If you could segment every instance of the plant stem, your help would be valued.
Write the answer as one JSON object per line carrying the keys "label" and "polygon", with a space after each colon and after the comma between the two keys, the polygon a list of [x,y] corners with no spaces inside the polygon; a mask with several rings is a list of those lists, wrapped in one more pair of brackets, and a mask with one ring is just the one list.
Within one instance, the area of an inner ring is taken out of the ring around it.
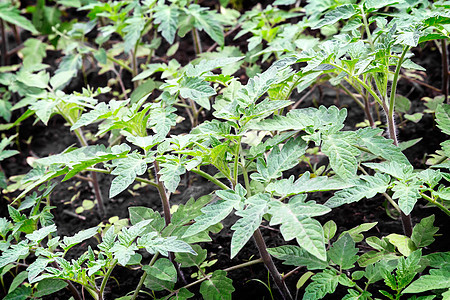
{"label": "plant stem", "polygon": [[160,174],[158,174],[160,169],[157,161],[156,161],[152,164],[154,165],[156,182],[157,184],[157,188],[161,198],[166,226],[171,223],[170,207],[169,198],[170,196],[166,191],[162,181],[160,181]]}
{"label": "plant stem", "polygon": [[[363,103],[358,99],[356,97],[349,89],[342,84],[339,84],[339,87],[349,96],[363,109],[365,109],[365,107]],[[359,94],[359,91],[358,92]]]}
{"label": "plant stem", "polygon": [[[139,293],[144,283],[147,276],[147,273],[144,271],[143,275],[142,275],[137,287],[136,288],[131,298],[131,300],[135,300]],[[156,252],[149,264],[149,266],[151,266],[155,263],[157,258],[158,258],[159,254],[160,253]]]}
{"label": "plant stem", "polygon": [[[223,271],[227,272],[239,269],[253,265],[260,263],[264,262],[263,261],[260,257],[259,259],[254,260],[244,263],[227,268],[223,270]],[[186,285],[182,287],[186,289],[202,282],[212,277],[212,275],[208,275],[204,277]],[[171,295],[172,295],[182,289],[180,288],[172,293]]]}
{"label": "plant stem", "polygon": [[437,206],[444,212],[449,216],[450,216],[450,210],[448,209],[443,205],[437,201],[433,199],[424,193],[420,192],[420,195],[425,199],[431,203]]}
{"label": "plant stem", "polygon": [[374,48],[374,44],[372,36],[370,30],[366,15],[365,16],[364,9],[363,5],[360,5],[360,9],[362,18],[363,20],[364,26],[367,36],[368,41],[371,46],[372,50]]}
{"label": "plant stem", "polygon": [[[387,104],[383,101],[382,105],[384,110],[387,115],[388,126],[388,130],[390,138],[394,141],[394,145],[398,147],[398,142],[396,134],[396,128],[394,118],[395,98],[397,85],[402,63],[406,54],[410,47],[405,46],[400,58],[398,60],[391,87],[391,91],[389,99],[389,107],[387,107]],[[412,234],[412,223],[411,216],[405,214],[401,210],[401,217],[403,229],[406,236],[410,237]]]}
{"label": "plant stem", "polygon": [[442,60],[442,92],[445,96],[446,102],[448,105],[450,102],[449,97],[448,99],[449,93],[448,88],[449,80],[448,61],[447,48],[447,44],[445,39],[441,39],[441,46],[442,50],[441,54]]}
{"label": "plant stem", "polygon": [[1,53],[2,60],[1,63],[2,66],[6,66],[7,64],[7,54],[8,56],[7,49],[7,41],[6,32],[5,23],[3,19],[0,19],[1,35],[2,42]]}
{"label": "plant stem", "polygon": [[405,55],[410,48],[411,47],[406,46],[403,50],[402,54],[397,63],[396,69],[394,75],[393,81],[392,81],[390,97],[389,102],[389,112],[392,116],[394,114],[395,102],[395,98],[397,85],[400,72],[402,63],[403,63]]}
{"label": "plant stem", "polygon": [[267,251],[267,247],[264,240],[260,230],[259,231],[259,227],[253,234],[254,239],[261,257],[265,265],[269,271],[272,277],[279,289],[283,299],[293,299],[286,285],[276,267],[274,264],[272,259],[270,255]]}
{"label": "plant stem", "polygon": [[203,177],[216,185],[224,190],[227,190],[231,188],[227,186],[223,183],[209,174],[199,169],[192,169],[191,171]]}
{"label": "plant stem", "polygon": [[114,261],[113,259],[112,265],[108,270],[104,277],[103,278],[100,288],[99,293],[99,299],[101,300],[103,299],[103,295],[106,285],[107,282],[110,277],[113,270],[117,264],[118,262],[116,258]]}
{"label": "plant stem", "polygon": [[200,39],[199,34],[197,28],[193,28],[192,30],[192,34],[194,43],[194,46],[195,52],[197,56],[202,53],[202,48]]}

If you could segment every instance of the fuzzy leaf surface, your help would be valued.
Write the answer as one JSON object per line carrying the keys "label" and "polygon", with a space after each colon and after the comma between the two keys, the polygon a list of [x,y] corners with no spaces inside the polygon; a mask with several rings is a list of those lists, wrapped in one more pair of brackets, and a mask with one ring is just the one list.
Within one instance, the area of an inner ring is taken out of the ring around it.
{"label": "fuzzy leaf surface", "polygon": [[334,208],[346,204],[353,203],[365,198],[369,199],[375,196],[376,194],[385,192],[390,182],[390,176],[383,174],[377,173],[373,176],[369,176],[363,175],[360,180],[355,181],[355,186],[337,191],[325,204],[327,207]]}
{"label": "fuzzy leaf surface", "polygon": [[276,225],[281,224],[280,229],[283,236],[286,242],[295,238],[298,244],[304,249],[321,260],[326,260],[325,242],[323,229],[320,223],[311,217],[323,215],[329,212],[330,209],[322,205],[317,204],[313,201],[304,202],[305,197],[304,196],[292,198],[288,204],[276,201],[272,201],[269,213],[273,215],[269,225]]}

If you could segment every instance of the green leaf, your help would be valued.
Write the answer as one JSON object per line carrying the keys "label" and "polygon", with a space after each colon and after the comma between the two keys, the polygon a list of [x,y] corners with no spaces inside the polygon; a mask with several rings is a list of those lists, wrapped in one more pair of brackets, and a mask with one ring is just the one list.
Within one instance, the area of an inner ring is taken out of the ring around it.
{"label": "green leaf", "polygon": [[29,67],[38,64],[42,63],[43,58],[46,56],[46,44],[42,43],[42,41],[38,39],[30,38],[24,42],[24,47],[25,48],[20,51],[24,57],[23,59],[23,63],[24,67]]}
{"label": "green leaf", "polygon": [[[281,150],[276,145],[269,154],[266,159],[265,163],[260,159],[258,162],[257,167],[259,174],[258,178],[260,178],[266,181],[280,177],[282,175],[282,171],[284,171],[292,168],[299,163],[300,157],[304,155],[307,145],[302,139],[299,138],[295,139],[291,139],[285,144]],[[252,178],[257,179],[254,172]]]}
{"label": "green leaf", "polygon": [[185,74],[186,76],[191,77],[198,77],[203,75],[208,72],[218,68],[221,68],[230,64],[236,63],[237,62],[243,59],[245,57],[223,57],[225,58],[209,59],[203,59],[197,64],[196,65],[190,64],[186,67]]}
{"label": "green leaf", "polygon": [[13,245],[8,249],[4,251],[0,257],[0,268],[2,268],[10,263],[17,261],[17,260],[23,256],[24,256],[28,255],[29,251],[29,247],[25,241],[21,241],[19,244]]}
{"label": "green leaf", "polygon": [[355,243],[360,242],[364,239],[364,236],[360,233],[368,231],[374,227],[379,223],[377,222],[373,222],[371,223],[364,223],[357,226],[349,230],[342,232],[339,237],[340,238],[344,235],[348,233],[351,236]]}
{"label": "green leaf", "polygon": [[132,153],[125,158],[117,159],[112,162],[112,164],[115,168],[110,174],[119,176],[115,177],[111,183],[110,192],[110,199],[116,196],[127,188],[133,183],[136,177],[144,174],[147,169],[147,163],[153,162],[155,158],[153,157],[148,157],[144,159],[142,156],[136,153]]}
{"label": "green leaf", "polygon": [[175,260],[179,263],[180,263],[182,267],[188,267],[199,266],[206,260],[207,256],[207,250],[203,249],[198,245],[193,245],[193,249],[197,254],[198,255],[194,255],[190,253],[183,253],[179,252],[175,254]]}
{"label": "green leaf", "polygon": [[353,186],[353,183],[349,181],[347,182],[341,180],[335,179],[330,178],[326,176],[319,176],[310,178],[310,173],[307,171],[299,178],[294,182],[294,176],[289,177],[289,179],[282,179],[269,184],[266,188],[266,191],[279,194],[280,195],[287,196],[310,192],[322,191],[337,190]]}
{"label": "green leaf", "polygon": [[311,217],[318,216],[328,213],[331,210],[322,205],[316,204],[314,201],[304,202],[305,197],[295,197],[287,204],[277,201],[273,201],[268,213],[273,214],[269,225],[276,225],[281,224],[280,229],[283,236],[286,241],[296,238],[297,243],[304,249],[321,260],[326,260],[325,242],[323,228],[319,222]]}
{"label": "green leaf", "polygon": [[154,19],[155,17],[154,24],[160,24],[158,27],[158,32],[161,32],[161,35],[166,39],[169,44],[173,44],[175,38],[175,34],[179,24],[178,19],[180,13],[176,7],[163,4],[161,5],[157,5],[155,8]]}
{"label": "green leaf", "polygon": [[312,27],[310,28],[312,29],[316,29],[321,28],[327,25],[332,25],[339,21],[339,20],[348,19],[355,15],[357,12],[354,5],[350,4],[346,4],[344,5],[338,6],[338,7],[326,13],[320,21]]}
{"label": "green leaf", "polygon": [[289,265],[300,266],[306,266],[308,270],[324,269],[328,266],[327,262],[319,259],[302,248],[298,246],[292,245],[287,245],[274,248],[267,248],[268,252],[277,259],[284,260],[283,264]]}
{"label": "green leaf", "polygon": [[169,192],[175,192],[178,186],[181,179],[180,175],[184,174],[186,171],[185,165],[179,160],[171,160],[160,164],[161,170],[157,173],[161,175],[160,180],[163,181],[164,185]]}
{"label": "green leaf", "polygon": [[232,280],[226,277],[226,272],[222,270],[216,270],[209,279],[203,282],[200,287],[200,292],[205,300],[216,300],[220,299],[221,300],[232,299],[232,292],[235,290],[232,284]]}
{"label": "green leaf", "polygon": [[20,15],[20,11],[19,10],[8,3],[1,3],[0,6],[0,19],[2,19],[7,22],[18,26],[33,33],[33,34],[37,34],[38,33],[36,29],[30,21],[24,17]]}
{"label": "green leaf", "polygon": [[47,278],[39,282],[36,287],[36,292],[32,295],[37,298],[52,294],[64,288],[68,285],[64,280],[58,279]]}
{"label": "green leaf", "polygon": [[3,300],[23,300],[27,299],[31,296],[32,292],[32,290],[30,286],[20,286],[10,293],[3,298]]}
{"label": "green leaf", "polygon": [[138,43],[140,38],[141,38],[141,33],[144,28],[145,24],[145,18],[144,18],[140,15],[134,15],[133,17],[125,19],[125,23],[128,24],[123,28],[123,32],[125,32],[126,33],[124,37],[124,53],[128,53],[135,48],[136,43]]}
{"label": "green leaf", "polygon": [[401,292],[406,293],[419,293],[431,290],[440,289],[446,289],[450,288],[450,267],[438,269],[431,269],[429,275],[423,275],[415,281],[410,284],[406,289]]}
{"label": "green leaf", "polygon": [[25,281],[25,278],[26,280],[28,276],[28,272],[26,271],[22,271],[14,277],[14,279],[11,284],[8,290],[8,294],[9,294],[13,291]]}
{"label": "green leaf", "polygon": [[230,190],[222,190],[216,191],[217,196],[224,200],[221,200],[216,202],[208,205],[200,210],[204,213],[198,217],[194,219],[196,223],[190,225],[188,229],[183,236],[183,238],[191,236],[196,234],[205,230],[209,227],[216,224],[221,221],[229,215],[233,209],[233,208],[238,209],[242,204],[245,199],[243,194],[238,188],[243,189],[239,184],[236,189],[237,192]]}
{"label": "green leaf", "polygon": [[62,246],[65,251],[67,251],[72,247],[84,241],[85,240],[90,238],[97,234],[98,230],[98,227],[93,227],[88,229],[80,231],[74,235],[70,237],[66,236],[64,236]]}
{"label": "green leaf", "polygon": [[28,273],[28,280],[30,284],[35,282],[34,280],[37,276],[41,274],[47,266],[52,260],[50,259],[45,258],[41,257],[38,257],[34,262],[29,265],[27,269]]}
{"label": "green leaf", "polygon": [[[143,269],[147,274],[147,276],[144,282],[145,287],[149,288],[153,291],[158,291],[167,290],[172,291],[174,288],[175,283],[172,281],[161,280],[156,277],[151,275],[149,272],[155,272],[154,268],[153,270],[149,265],[145,265],[144,264]],[[176,275],[176,270],[175,273]]]}
{"label": "green leaf", "polygon": [[405,164],[409,164],[409,162],[404,154],[402,153],[400,148],[394,145],[392,140],[387,139],[380,135],[384,130],[377,128],[371,128],[367,127],[369,128],[364,128],[357,131],[358,136],[362,142],[362,146],[367,148],[372,153],[389,161],[394,161]]}
{"label": "green leaf", "polygon": [[355,181],[355,186],[337,191],[324,205],[333,208],[340,206],[344,204],[348,204],[359,201],[365,198],[369,199],[373,197],[379,193],[384,193],[388,187],[390,182],[390,176],[384,174],[376,173],[374,176],[364,175],[359,180]]}
{"label": "green leaf", "polygon": [[411,238],[417,248],[420,248],[428,246],[435,241],[434,236],[439,229],[438,227],[433,226],[434,221],[436,216],[432,215],[422,219],[419,223],[414,226]]}
{"label": "green leaf", "polygon": [[344,269],[345,270],[354,267],[354,263],[357,261],[358,257],[356,254],[358,253],[358,249],[355,247],[355,243],[350,235],[347,233],[341,237],[335,242],[327,253],[329,258],[336,264],[339,265],[340,269]]}
{"label": "green leaf", "polygon": [[415,245],[411,239],[405,236],[397,234],[391,234],[385,237],[390,241],[390,243],[397,247],[398,251],[405,256],[409,256],[411,253],[417,249]]}
{"label": "green leaf", "polygon": [[412,165],[408,164],[399,163],[395,161],[390,161],[392,162],[370,163],[363,163],[364,166],[374,169],[381,172],[386,173],[396,178],[400,179],[404,181],[408,181],[416,176],[413,174],[413,169]]}
{"label": "green leaf", "polygon": [[202,214],[201,209],[211,201],[212,197],[211,195],[205,195],[196,200],[192,198],[187,201],[186,204],[180,204],[177,209],[172,215],[171,219],[171,223],[175,225],[180,226],[184,225],[188,223],[193,219],[194,219]]}
{"label": "green leaf", "polygon": [[165,258],[159,258],[152,266],[148,266],[145,270],[147,274],[156,278],[163,281],[169,281],[175,283],[177,282],[177,272],[174,265],[173,264],[169,259]]}
{"label": "green leaf", "polygon": [[230,228],[235,231],[232,237],[231,244],[231,258],[234,258],[237,254],[245,245],[252,236],[256,229],[258,229],[260,225],[262,220],[262,216],[267,212],[267,204],[271,197],[267,194],[256,194],[249,198],[248,198],[246,202],[248,205],[245,210],[238,210],[235,214],[243,218],[241,218]]}
{"label": "green leaf", "polygon": [[219,20],[212,12],[196,4],[190,4],[186,12],[193,17],[194,21],[194,25],[197,29],[205,31],[221,48],[224,44],[224,37],[223,28],[221,24],[218,20]]}
{"label": "green leaf", "polygon": [[400,209],[407,215],[409,215],[413,209],[415,204],[420,197],[421,199],[420,193],[421,185],[416,182],[405,183],[397,181],[392,189],[394,193],[392,197],[395,199],[399,199],[398,202]]}
{"label": "green leaf", "polygon": [[326,269],[326,270],[311,277],[312,282],[306,287],[305,292],[303,298],[305,300],[311,300],[322,299],[326,294],[330,294],[334,293],[339,281],[339,275],[337,275],[335,271]]}
{"label": "green leaf", "polygon": [[356,158],[361,152],[356,147],[352,146],[352,141],[355,137],[353,132],[340,132],[330,135],[326,136],[323,140],[322,149],[323,153],[329,157],[330,161],[330,165],[337,175],[341,177],[342,179],[347,180],[355,178],[358,165],[358,162]]}
{"label": "green leaf", "polygon": [[28,234],[27,233],[26,238],[37,243],[41,242],[43,239],[47,237],[50,233],[55,232],[57,231],[56,225],[52,224],[52,225],[45,227],[33,232],[34,233]]}
{"label": "green leaf", "polygon": [[445,134],[450,135],[450,105],[448,104],[442,104],[437,107],[436,112],[436,119],[437,125]]}
{"label": "green leaf", "polygon": [[155,232],[144,234],[144,235],[138,239],[138,246],[141,248],[145,248],[147,252],[153,254],[159,252],[164,255],[168,256],[168,252],[172,252],[176,253],[179,252],[190,253],[196,255],[195,251],[191,247],[190,245],[183,241],[176,238],[176,236],[171,236],[166,238],[160,237],[155,237]]}

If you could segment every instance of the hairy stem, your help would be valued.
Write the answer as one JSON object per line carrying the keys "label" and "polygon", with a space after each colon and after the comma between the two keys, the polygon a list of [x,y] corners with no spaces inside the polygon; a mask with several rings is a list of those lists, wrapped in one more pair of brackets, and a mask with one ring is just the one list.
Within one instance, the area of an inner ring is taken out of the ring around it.
{"label": "hairy stem", "polygon": [[450,210],[448,209],[443,205],[437,201],[430,197],[424,193],[421,192],[420,195],[425,199],[434,205],[438,206],[439,208],[449,216],[450,216]]}
{"label": "hairy stem", "polygon": [[158,186],[157,187],[162,203],[164,215],[166,226],[171,223],[170,206],[169,199],[170,195],[166,191],[162,181],[160,181],[160,174],[158,174],[160,169],[157,161],[156,161],[152,164],[154,165],[156,182]]}
{"label": "hairy stem", "polygon": [[[144,272],[131,298],[131,300],[135,300],[139,293],[144,283],[148,273]],[[156,252],[149,264],[149,266],[152,266],[156,261],[160,253]]]}
{"label": "hairy stem", "polygon": [[192,169],[191,171],[203,177],[216,185],[224,190],[227,190],[231,188],[227,186],[223,183],[209,174],[199,169]]}
{"label": "hairy stem", "polygon": [[283,299],[293,299],[286,285],[276,267],[270,255],[267,251],[267,247],[264,240],[259,228],[254,232],[253,237],[254,239],[261,257],[265,265],[269,271],[272,277],[276,284],[279,289]]}
{"label": "hairy stem", "polygon": [[[398,80],[402,63],[406,54],[410,47],[404,47],[402,54],[397,63],[396,69],[394,75],[393,81],[391,87],[391,91],[389,101],[389,107],[387,107],[387,103],[383,102],[383,108],[387,116],[389,137],[394,141],[394,145],[398,147],[398,142],[396,134],[396,128],[394,118],[395,97]],[[410,215],[406,215],[402,210],[401,212],[401,217],[403,229],[406,236],[410,237],[412,234],[412,229],[413,227],[411,217]]]}
{"label": "hairy stem", "polygon": [[100,288],[99,293],[99,298],[100,300],[104,299],[104,292],[106,285],[106,284],[110,277],[113,270],[117,264],[118,262],[116,258],[114,261],[113,259],[112,265],[108,270],[104,277],[103,278]]}
{"label": "hairy stem", "polygon": [[192,30],[192,34],[194,43],[194,47],[196,55],[198,55],[202,53],[202,48],[200,39],[199,34],[197,28],[193,28]]}
{"label": "hairy stem", "polygon": [[450,102],[448,96],[449,96],[449,92],[448,88],[449,82],[448,58],[447,51],[447,44],[445,39],[442,39],[441,42],[442,54],[441,52],[442,62],[442,92],[445,96],[446,102],[448,105]]}
{"label": "hairy stem", "polygon": [[1,64],[2,66],[6,66],[7,64],[7,54],[8,56],[7,49],[7,41],[6,32],[5,23],[2,18],[1,20],[0,18],[1,39],[2,39],[1,55],[2,59]]}

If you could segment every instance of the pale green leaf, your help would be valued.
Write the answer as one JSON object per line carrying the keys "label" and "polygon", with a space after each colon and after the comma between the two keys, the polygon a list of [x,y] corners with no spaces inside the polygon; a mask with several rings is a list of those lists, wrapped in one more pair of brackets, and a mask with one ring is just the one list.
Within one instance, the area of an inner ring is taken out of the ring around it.
{"label": "pale green leaf", "polygon": [[0,19],[2,19],[7,22],[18,26],[35,34],[37,34],[38,33],[36,29],[32,23],[26,18],[21,15],[19,10],[10,4],[8,3],[1,3],[0,6]]}
{"label": "pale green leaf", "polygon": [[295,139],[291,139],[285,144],[281,150],[276,145],[269,154],[267,157],[265,164],[262,160],[258,160],[257,168],[260,176],[266,181],[277,178],[281,176],[283,171],[293,168],[294,166],[298,164],[300,157],[304,155],[307,145],[302,139],[299,138]]}
{"label": "pale green leaf", "polygon": [[359,201],[365,198],[369,199],[373,197],[379,193],[384,193],[388,187],[390,182],[390,176],[384,174],[376,173],[374,176],[364,175],[358,180],[354,182],[355,186],[337,191],[325,204],[327,207],[334,208],[340,206],[344,204],[348,204]]}
{"label": "pale green leaf", "polygon": [[331,210],[322,205],[316,204],[314,201],[304,202],[305,197],[296,197],[290,200],[288,204],[276,201],[271,203],[272,207],[269,209],[269,213],[272,214],[270,225],[277,225],[281,223],[280,230],[285,240],[288,241],[295,238],[298,244],[304,249],[321,260],[326,260],[325,242],[323,228],[319,222],[311,217],[318,216],[328,213]]}
{"label": "pale green leaf", "polygon": [[111,183],[110,192],[110,199],[116,196],[127,188],[133,183],[136,177],[144,174],[147,169],[147,163],[153,162],[155,158],[153,157],[143,159],[143,157],[136,153],[131,153],[126,158],[116,159],[112,163],[115,168],[110,174],[119,176],[115,177]]}
{"label": "pale green leaf", "polygon": [[123,32],[125,32],[126,33],[124,37],[124,53],[128,53],[135,48],[135,46],[139,41],[141,37],[141,32],[144,28],[146,20],[142,16],[138,15],[126,19],[125,23],[128,24],[123,28]]}
{"label": "pale green leaf", "polygon": [[312,29],[317,29],[327,25],[332,25],[339,21],[339,20],[348,19],[355,15],[357,12],[354,5],[350,4],[346,4],[344,5],[338,6],[338,7],[326,13],[319,22],[312,27]]}
{"label": "pale green leaf", "polygon": [[256,229],[258,229],[260,224],[262,220],[262,216],[267,212],[267,204],[270,198],[269,194],[256,194],[249,198],[248,198],[246,202],[248,205],[245,210],[240,210],[235,213],[242,218],[237,221],[231,228],[234,231],[231,242],[231,258],[234,258],[237,254],[245,245],[252,236]]}
{"label": "pale green leaf", "polygon": [[409,256],[412,252],[416,250],[417,248],[411,239],[403,235],[395,234],[391,234],[386,237],[389,241],[392,244],[397,248],[399,252],[405,256]]}
{"label": "pale green leaf", "polygon": [[352,142],[355,137],[353,132],[341,132],[326,136],[323,140],[322,149],[323,153],[329,157],[330,161],[330,165],[337,175],[341,177],[343,180],[347,180],[355,178],[358,165],[358,162],[356,158],[360,153],[360,150],[353,146]]}
{"label": "pale green leaf", "polygon": [[405,183],[397,181],[392,189],[394,192],[393,199],[399,199],[398,202],[400,209],[407,215],[409,215],[413,209],[418,199],[421,198],[420,192],[421,186],[419,183],[415,182]]}
{"label": "pale green leaf", "polygon": [[34,233],[28,234],[27,233],[26,238],[37,243],[41,242],[43,239],[47,237],[50,233],[55,232],[57,231],[56,225],[52,224],[52,225],[45,227],[33,232]]}
{"label": "pale green leaf", "polygon": [[403,153],[402,153],[400,148],[394,145],[392,140],[387,139],[380,135],[384,130],[377,128],[371,128],[367,127],[369,128],[364,128],[357,131],[358,137],[360,138],[362,146],[367,148],[372,153],[389,161],[395,161],[399,163],[409,164],[409,162]]}
{"label": "pale green leaf", "polygon": [[173,6],[169,6],[164,4],[155,6],[155,11],[154,16],[155,20],[154,23],[159,24],[158,28],[158,32],[161,32],[161,35],[166,39],[169,44],[173,44],[175,38],[175,34],[178,27],[178,23],[179,12],[177,8]]}
{"label": "pale green leaf", "polygon": [[63,241],[63,249],[66,251],[77,244],[78,244],[92,237],[97,234],[98,230],[98,227],[93,227],[88,229],[80,231],[74,235],[69,237],[70,236],[64,236]]}
{"label": "pale green leaf", "polygon": [[294,195],[302,193],[321,191],[337,190],[350,187],[354,185],[353,183],[349,181],[347,182],[325,176],[319,176],[310,178],[310,172],[306,172],[294,182],[294,176],[271,183],[266,187],[266,191],[276,193],[285,196]]}
{"label": "pale green leaf", "polygon": [[28,255],[29,251],[29,247],[25,241],[23,241],[18,244],[14,245],[13,245],[8,249],[2,252],[1,256],[0,257],[0,268],[2,268],[7,265],[16,261],[23,256],[24,256]]}
{"label": "pale green leaf", "polygon": [[437,125],[442,131],[448,135],[450,135],[450,105],[448,104],[442,104],[437,107],[436,112],[436,119]]}
{"label": "pale green leaf", "polygon": [[188,237],[196,234],[205,230],[209,227],[221,221],[229,215],[234,208],[238,208],[241,204],[244,199],[242,195],[231,190],[227,190],[225,191],[216,191],[216,193],[220,198],[224,199],[208,205],[200,210],[204,213],[193,220],[196,222],[190,226],[183,236],[184,237]]}

